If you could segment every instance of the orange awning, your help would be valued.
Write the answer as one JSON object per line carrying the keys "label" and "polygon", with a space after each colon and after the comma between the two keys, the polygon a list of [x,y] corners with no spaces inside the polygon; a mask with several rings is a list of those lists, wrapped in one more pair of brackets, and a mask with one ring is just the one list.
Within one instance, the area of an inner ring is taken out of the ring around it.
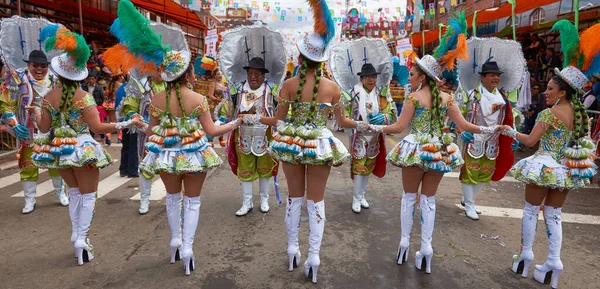
{"label": "orange awning", "polygon": [[162,18],[165,14],[168,21],[175,22],[182,26],[189,26],[206,32],[207,28],[199,18],[194,12],[184,8],[172,0],[130,0],[137,7],[142,8],[151,12]]}
{"label": "orange awning", "polygon": [[[480,11],[477,14],[477,24],[487,23],[499,19],[512,16],[512,5],[506,1],[504,4],[499,7],[492,8]],[[537,0],[531,1],[516,1],[515,14],[516,15],[523,13],[539,7],[561,1],[559,0]],[[425,31],[425,45],[433,42],[439,40],[439,30]],[[411,44],[412,42],[413,47],[418,47],[422,46],[422,35],[420,32],[412,34]],[[473,14],[467,17],[468,28],[472,27]]]}

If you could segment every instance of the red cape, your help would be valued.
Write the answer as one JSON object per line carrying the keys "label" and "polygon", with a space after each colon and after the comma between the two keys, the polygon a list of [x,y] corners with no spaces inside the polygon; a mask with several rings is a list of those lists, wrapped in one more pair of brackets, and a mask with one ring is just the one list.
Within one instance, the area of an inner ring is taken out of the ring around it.
{"label": "red cape", "polygon": [[[494,173],[492,177],[492,181],[496,182],[501,180],[507,173],[511,168],[514,163],[514,153],[512,149],[513,138],[505,135],[500,135],[499,140],[499,153],[496,159],[496,168]],[[502,125],[507,125],[513,128],[513,121],[512,108],[510,102],[506,101],[506,107],[504,120]]]}

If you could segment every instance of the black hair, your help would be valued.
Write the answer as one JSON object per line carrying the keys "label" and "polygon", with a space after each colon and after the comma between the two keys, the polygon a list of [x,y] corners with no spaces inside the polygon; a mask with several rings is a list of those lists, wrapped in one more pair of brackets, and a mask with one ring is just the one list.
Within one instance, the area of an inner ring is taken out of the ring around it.
{"label": "black hair", "polygon": [[589,118],[586,111],[584,106],[579,99],[577,91],[570,85],[559,76],[555,76],[551,79],[557,84],[559,91],[565,91],[567,100],[571,101],[574,111],[575,116],[574,125],[574,129],[575,133],[571,141],[573,142],[580,138],[585,137],[588,133],[588,122]]}

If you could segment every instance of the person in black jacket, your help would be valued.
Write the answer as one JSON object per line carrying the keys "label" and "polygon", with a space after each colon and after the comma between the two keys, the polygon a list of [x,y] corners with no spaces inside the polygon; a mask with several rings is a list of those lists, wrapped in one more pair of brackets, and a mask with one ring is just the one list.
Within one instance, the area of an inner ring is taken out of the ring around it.
{"label": "person in black jacket", "polygon": [[[92,72],[88,76],[84,84],[82,84],[81,88],[91,94],[94,99],[96,103],[97,107],[101,108],[104,101],[104,96],[105,92],[103,87],[97,84],[96,74]],[[99,108],[99,114],[101,122],[103,122],[107,114],[102,108],[102,112]],[[105,139],[104,134],[100,134],[101,139]],[[92,132],[92,138],[94,135]]]}

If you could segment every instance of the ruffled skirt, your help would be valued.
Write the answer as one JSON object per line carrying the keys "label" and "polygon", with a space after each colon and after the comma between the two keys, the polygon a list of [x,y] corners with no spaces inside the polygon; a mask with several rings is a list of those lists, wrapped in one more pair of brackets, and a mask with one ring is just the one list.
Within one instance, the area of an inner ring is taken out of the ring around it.
{"label": "ruffled skirt", "polygon": [[[293,144],[281,142],[279,133],[274,133],[274,138],[271,142],[268,149],[269,154],[279,161],[293,164],[312,165],[340,166],[350,158],[350,154],[344,145],[338,138],[334,137],[330,130],[323,127],[320,131],[320,136],[313,140],[299,140],[297,136]],[[310,148],[301,148],[302,144],[308,144],[310,142]]]}
{"label": "ruffled skirt", "polygon": [[422,145],[416,139],[416,135],[410,134],[403,139],[403,140],[396,144],[388,154],[386,160],[392,164],[399,167],[417,167],[425,171],[433,170],[438,171],[443,173],[447,173],[458,167],[462,166],[464,162],[457,145],[453,143],[448,146],[452,147],[453,152],[449,158],[442,160],[429,159],[426,155],[429,154],[422,150]]}
{"label": "ruffled skirt", "polygon": [[34,153],[33,160],[37,167],[51,169],[60,169],[72,167],[82,167],[87,166],[95,168],[104,168],[112,163],[112,158],[99,142],[95,140],[88,134],[77,135],[77,143],[73,152],[69,154],[57,156],[52,155],[53,159],[50,161],[48,153]]}
{"label": "ruffled skirt", "polygon": [[[524,183],[552,189],[572,189],[584,187],[591,182],[589,178],[572,177],[568,167],[559,163],[549,155],[532,155],[532,156],[522,159],[513,166],[510,171],[514,178]],[[595,175],[595,165],[593,168]]]}
{"label": "ruffled skirt", "polygon": [[221,165],[222,161],[221,159],[212,147],[206,145],[194,152],[187,152],[183,150],[181,145],[177,145],[169,148],[163,148],[159,153],[151,152],[149,151],[145,157],[140,163],[139,168],[142,173],[153,174],[167,173],[180,175],[185,174],[202,173]]}

